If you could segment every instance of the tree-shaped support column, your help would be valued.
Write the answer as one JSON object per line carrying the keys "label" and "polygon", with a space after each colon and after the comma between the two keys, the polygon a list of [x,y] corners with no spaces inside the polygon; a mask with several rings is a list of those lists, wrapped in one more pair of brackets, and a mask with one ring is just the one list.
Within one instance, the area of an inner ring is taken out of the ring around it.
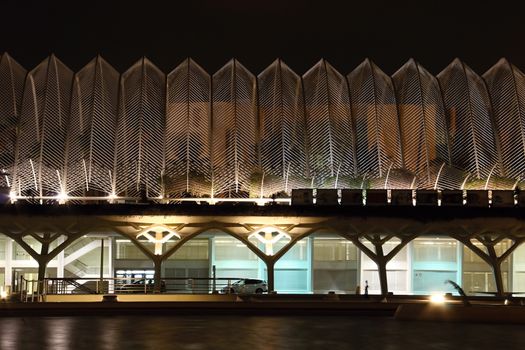
{"label": "tree-shaped support column", "polygon": [[[510,256],[514,251],[525,239],[525,238],[520,238],[513,236],[505,236],[503,235],[495,237],[488,235],[477,235],[473,237],[469,236],[469,237],[458,235],[451,235],[451,237],[457,240],[466,246],[475,254],[487,263],[492,268],[496,285],[496,294],[499,296],[503,296],[505,292],[501,268],[502,262]],[[509,239],[513,242],[511,246],[498,257],[496,250],[496,245],[502,242],[505,239]],[[481,249],[472,242],[470,238],[474,238],[480,242],[486,248],[486,252]]]}
{"label": "tree-shaped support column", "polygon": [[[85,232],[68,233],[58,229],[58,228],[45,229],[27,229],[20,232],[16,232],[6,229],[2,229],[2,232],[6,234],[22,247],[31,257],[37,261],[38,265],[38,281],[44,281],[46,270],[48,263],[76,239],[82,236]],[[24,239],[25,236],[30,236],[37,240],[42,245],[39,252],[35,251]],[[56,246],[54,249],[50,250],[51,244],[61,236],[65,237],[64,241]]]}
{"label": "tree-shaped support column", "polygon": [[[378,268],[379,277],[381,289],[381,295],[386,296],[388,293],[387,270],[387,263],[395,256],[412,240],[417,236],[415,235],[397,235],[391,234],[382,236],[378,234],[371,235],[367,235],[361,236],[373,245],[375,252],[374,252],[363,243],[358,235],[345,235],[344,237],[351,241],[356,246],[376,264]],[[401,240],[399,244],[386,254],[385,253],[383,248],[384,244],[394,238],[397,238]]]}

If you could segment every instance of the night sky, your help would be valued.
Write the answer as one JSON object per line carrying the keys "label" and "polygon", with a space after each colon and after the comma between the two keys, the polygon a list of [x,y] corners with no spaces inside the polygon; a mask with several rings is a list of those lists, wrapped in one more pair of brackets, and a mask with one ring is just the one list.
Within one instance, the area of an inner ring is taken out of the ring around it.
{"label": "night sky", "polygon": [[343,73],[348,73],[366,57],[371,57],[387,74],[392,74],[412,56],[433,74],[437,74],[455,58],[459,57],[479,73],[483,73],[501,57],[506,57],[521,69],[525,69],[525,15],[515,8],[517,1],[498,0],[489,2],[429,0],[409,1],[335,1],[237,0],[163,1],[145,0],[141,3],[119,0],[50,2],[43,0],[1,0],[0,5],[0,52],[6,51],[27,68],[32,68],[52,51],[73,70],[77,70],[99,53],[122,72],[143,55],[147,56],[167,73],[189,55],[212,74],[234,56],[256,75],[279,56],[297,73],[302,74],[323,57]]}

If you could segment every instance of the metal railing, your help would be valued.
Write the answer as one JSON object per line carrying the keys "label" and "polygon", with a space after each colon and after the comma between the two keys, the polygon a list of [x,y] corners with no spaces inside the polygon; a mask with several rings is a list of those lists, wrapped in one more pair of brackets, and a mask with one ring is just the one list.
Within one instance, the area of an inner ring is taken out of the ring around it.
{"label": "metal railing", "polygon": [[182,294],[199,294],[228,293],[233,292],[232,284],[237,281],[242,280],[242,278],[188,278],[184,277],[180,278],[162,278],[161,283],[160,290],[155,289],[154,279],[140,278],[121,278],[47,278],[42,282],[40,291],[44,294],[103,294],[107,293],[126,294],[150,294],[159,293]]}
{"label": "metal railing", "polygon": [[25,279],[22,275],[21,277],[20,275],[18,288],[20,295],[20,301],[25,302],[38,302],[42,301],[43,281]]}
{"label": "metal railing", "polygon": [[20,275],[18,287],[21,302],[40,302],[44,300],[46,295],[71,295],[75,294],[79,295],[100,294],[175,294],[223,294],[236,293],[233,287],[233,283],[244,279],[242,278],[189,278],[185,277],[177,278],[163,278],[161,281],[160,291],[155,289],[154,279],[137,278],[46,278],[42,281],[26,279]]}

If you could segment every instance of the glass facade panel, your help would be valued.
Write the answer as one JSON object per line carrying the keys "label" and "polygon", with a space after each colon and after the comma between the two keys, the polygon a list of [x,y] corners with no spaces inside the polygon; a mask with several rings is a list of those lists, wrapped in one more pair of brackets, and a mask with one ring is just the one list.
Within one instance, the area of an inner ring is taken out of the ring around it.
{"label": "glass facade panel", "polygon": [[524,292],[525,295],[525,244],[521,244],[512,254],[512,258],[513,275],[512,279],[513,283],[512,287],[512,291],[519,292]]}
{"label": "glass facade panel", "polygon": [[307,277],[308,270],[304,269],[275,269],[275,290],[283,292],[290,292],[303,293],[307,292],[308,288],[308,275]]}
{"label": "glass facade panel", "polygon": [[6,245],[7,237],[1,234],[0,235],[0,261],[4,261],[6,257]]}
{"label": "glass facade panel", "polygon": [[[410,293],[408,282],[409,282],[408,273],[408,250],[406,245],[387,263],[387,281],[389,291],[398,294],[406,294]],[[369,289],[369,293],[380,293],[380,288],[379,275],[377,269],[377,265],[363,253],[361,253],[361,264],[362,272],[360,285],[362,292],[365,285],[365,281],[368,281]],[[394,238],[386,242],[383,246],[383,251],[384,255],[388,254],[393,249],[400,243],[400,239]],[[371,251],[375,252],[374,246],[370,243],[365,241],[363,242]]]}
{"label": "glass facade panel", "polygon": [[325,293],[329,291],[335,291],[341,293],[355,293],[358,281],[358,250],[353,243],[345,239],[338,237],[315,237],[313,240],[313,289],[314,293]]}
{"label": "glass facade panel", "polygon": [[[380,285],[376,264],[357,248],[352,242],[334,234],[318,233],[296,242],[275,265],[275,289],[282,293],[326,293],[331,290],[339,293],[354,294],[359,284],[361,293],[367,280],[370,294],[380,293]],[[387,265],[387,277],[390,291],[396,294],[430,294],[434,292],[455,292],[450,284],[445,284],[446,279],[458,282],[469,295],[478,292],[496,292],[496,285],[492,269],[487,263],[468,248],[453,239],[442,236],[417,237],[400,251]],[[197,238],[188,241],[166,260],[163,265],[162,275],[166,277],[211,277],[214,265],[217,277],[267,279],[265,263],[243,243],[235,238],[217,231],[210,231]],[[56,258],[49,266],[47,272],[48,277],[59,275],[66,277],[87,277],[100,274],[100,246],[101,236],[88,236],[79,239],[65,249],[62,260]],[[120,269],[131,270],[153,269],[153,264],[132,241],[122,237],[105,238],[104,265],[104,275]],[[0,235],[0,281],[3,285],[22,273],[35,278],[37,263],[22,247],[4,235]],[[502,276],[505,291],[525,292],[525,244],[516,249],[512,255],[502,263]],[[513,243],[509,240],[504,240],[495,245],[496,255],[501,256]],[[384,254],[388,254],[401,241],[393,239],[384,244]],[[26,236],[25,241],[37,250],[42,245],[33,237]],[[290,241],[284,240],[276,243],[274,247],[278,252]],[[173,248],[177,241],[169,241],[163,245],[163,251]],[[371,250],[375,252],[372,244],[363,239],[364,244]],[[153,250],[154,243],[142,242]],[[11,253],[13,257],[10,262],[4,261]],[[59,244],[61,240],[56,240],[52,246]],[[259,242],[259,248],[265,248],[264,244]],[[481,248],[481,242],[473,240]],[[11,268],[6,274],[6,265]],[[11,252],[6,250],[12,245]]]}
{"label": "glass facade panel", "polygon": [[275,265],[275,288],[278,292],[299,293],[304,293],[311,292],[311,266],[309,261],[311,261],[310,254],[310,246],[311,238],[305,238],[297,242],[286,253],[286,254],[277,261]]}
{"label": "glass facade panel", "polygon": [[[19,244],[14,241],[13,244],[13,260],[33,260],[33,259]],[[27,243],[34,249],[35,249],[31,244]]]}
{"label": "glass facade panel", "polygon": [[235,238],[223,237],[217,237],[214,242],[215,244],[215,260],[250,260],[252,261],[257,260],[257,256],[243,243]]}
{"label": "glass facade panel", "polygon": [[115,239],[116,249],[116,259],[142,260],[148,260],[147,256],[132,242],[130,240],[122,239]]}
{"label": "glass facade panel", "polygon": [[451,280],[456,282],[457,275],[457,271],[436,271],[414,270],[413,277],[413,286],[414,294],[432,294],[432,292],[454,292],[453,287],[444,281]]}
{"label": "glass facade panel", "polygon": [[[463,283],[462,287],[467,294],[469,293],[474,294],[477,292],[494,292],[497,290],[494,276],[491,266],[467,247],[464,245],[463,252]],[[508,259],[502,263],[501,267],[504,291],[508,291],[508,280],[509,266]],[[499,256],[511,246],[511,240],[503,240],[496,244],[495,247],[496,254]],[[476,241],[475,245],[479,248],[481,248],[481,243]],[[487,252],[487,249],[483,246],[483,252]]]}
{"label": "glass facade panel", "polygon": [[[209,239],[193,239],[183,244],[174,254],[172,254],[167,260],[208,260],[209,246]],[[170,249],[175,246],[176,242],[167,242],[165,245],[165,249],[166,251]]]}
{"label": "glass facade panel", "polygon": [[[211,246],[208,238],[200,238],[196,239],[193,239],[187,242],[168,258],[163,265],[164,269],[163,276],[167,277],[190,278],[206,278],[211,277],[210,267],[210,257],[209,250]],[[166,242],[166,250],[170,249],[175,243],[173,242]]]}
{"label": "glass facade panel", "polygon": [[216,266],[216,276],[220,278],[231,278],[235,279],[242,278],[261,278],[264,265],[252,251],[242,242],[230,236],[218,234],[212,239],[214,255],[211,264]]}
{"label": "glass facade panel", "polygon": [[455,263],[457,260],[457,242],[451,239],[429,238],[419,238],[413,241],[413,247],[414,251],[413,260],[415,262],[451,262]]}
{"label": "glass facade panel", "polygon": [[[78,277],[91,277],[100,276],[101,250],[101,239],[97,239],[85,245],[81,249],[77,250],[77,255],[73,256],[71,255],[65,256],[64,263],[64,276],[73,278]],[[108,239],[106,239],[104,244],[103,257],[103,271],[104,276],[111,276],[110,248],[108,243]]]}
{"label": "glass facade panel", "polygon": [[416,239],[409,244],[412,246],[412,289],[414,294],[428,294],[434,292],[455,292],[452,286],[445,281],[449,280],[461,283],[458,279],[458,263],[459,258],[458,243],[453,239],[437,237],[425,237]]}

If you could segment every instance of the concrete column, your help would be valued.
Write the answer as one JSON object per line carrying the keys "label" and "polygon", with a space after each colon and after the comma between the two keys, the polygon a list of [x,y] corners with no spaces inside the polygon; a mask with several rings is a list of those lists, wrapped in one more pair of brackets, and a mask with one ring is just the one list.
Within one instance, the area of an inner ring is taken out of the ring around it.
{"label": "concrete column", "polygon": [[267,271],[268,292],[272,292],[275,291],[275,286],[274,288],[275,280],[275,272],[274,268],[275,264],[275,261],[269,259],[266,261]]}
{"label": "concrete column", "polygon": [[414,250],[413,241],[412,241],[407,244],[407,273],[408,275],[406,288],[407,292],[412,293],[414,292],[413,287],[413,279],[414,275],[413,268],[413,262]]}
{"label": "concrete column", "polygon": [[12,284],[12,275],[13,255],[13,241],[11,238],[7,237],[6,236],[5,247],[5,286],[11,286]]}
{"label": "concrete column", "polygon": [[215,238],[213,237],[209,237],[208,240],[208,252],[209,270],[209,274],[211,275],[213,268],[214,264],[216,267],[215,260]]}
{"label": "concrete column", "polygon": [[458,241],[457,242],[457,284],[463,287],[463,257],[464,253],[463,249],[464,247],[462,243]]}
{"label": "concrete column", "polygon": [[490,258],[490,264],[492,268],[495,281],[498,295],[502,296],[505,291],[502,275],[501,266],[501,261],[497,256],[494,245],[485,245],[489,254],[488,254]]}
{"label": "concrete column", "polygon": [[47,257],[47,253],[46,256],[41,256],[39,260],[37,261],[38,263],[38,281],[43,281],[45,277],[46,273],[46,270],[48,262]]}
{"label": "concrete column", "polygon": [[314,271],[313,250],[313,242],[314,238],[312,237],[307,237],[307,269],[308,267],[307,276],[307,292],[312,293],[313,293],[313,279]]}
{"label": "concrete column", "polygon": [[386,263],[383,259],[379,259],[376,263],[378,267],[379,279],[380,280],[381,292],[382,295],[385,296],[388,294],[388,289],[387,274]]}
{"label": "concrete column", "polygon": [[154,276],[154,291],[157,293],[161,292],[162,288],[161,289],[162,280],[162,276],[161,278],[162,272],[162,264],[163,260],[162,260],[161,256],[155,256],[153,260],[155,273]]}
{"label": "concrete column", "polygon": [[112,278],[114,277],[114,273],[113,264],[114,266],[113,259],[113,238],[111,237],[106,240],[107,247],[108,245],[108,270],[107,277]]}
{"label": "concrete column", "polygon": [[[65,260],[64,250],[63,250],[58,254],[57,259],[57,278],[64,278],[64,258]],[[63,243],[64,241],[64,237],[62,236],[60,236],[57,241],[57,245],[59,245]]]}
{"label": "concrete column", "polygon": [[375,262],[378,268],[378,271],[381,289],[381,293],[384,297],[388,294],[388,290],[387,273],[386,266],[387,262],[384,258],[383,247],[381,243],[374,243],[374,245],[376,252],[376,257]]}

